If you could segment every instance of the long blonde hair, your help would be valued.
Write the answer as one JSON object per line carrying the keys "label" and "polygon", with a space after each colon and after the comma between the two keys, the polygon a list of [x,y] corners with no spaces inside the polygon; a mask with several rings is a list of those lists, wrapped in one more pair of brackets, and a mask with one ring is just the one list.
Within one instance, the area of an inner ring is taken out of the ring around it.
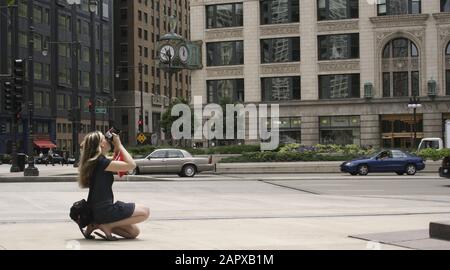
{"label": "long blonde hair", "polygon": [[94,171],[98,159],[102,154],[102,150],[100,145],[102,141],[105,137],[101,132],[95,131],[87,134],[81,144],[81,154],[79,166],[78,171],[79,169],[79,176],[78,180],[80,187],[84,188],[88,188],[90,183],[90,179]]}

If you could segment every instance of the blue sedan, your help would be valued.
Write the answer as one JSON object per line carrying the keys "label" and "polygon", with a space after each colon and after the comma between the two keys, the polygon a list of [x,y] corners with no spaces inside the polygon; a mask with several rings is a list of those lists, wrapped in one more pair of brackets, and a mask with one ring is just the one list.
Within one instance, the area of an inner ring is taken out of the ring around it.
{"label": "blue sedan", "polygon": [[421,158],[399,150],[384,150],[368,158],[363,158],[345,162],[340,167],[342,172],[349,173],[354,176],[358,174],[364,176],[372,172],[394,172],[400,175],[406,174],[411,175],[415,175],[419,171],[424,169],[425,165],[423,159]]}

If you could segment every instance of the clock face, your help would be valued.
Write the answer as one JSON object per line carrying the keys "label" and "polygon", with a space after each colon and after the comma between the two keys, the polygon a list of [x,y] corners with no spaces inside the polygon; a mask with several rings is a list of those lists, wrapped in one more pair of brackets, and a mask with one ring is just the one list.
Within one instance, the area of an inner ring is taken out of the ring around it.
{"label": "clock face", "polygon": [[189,52],[186,46],[181,46],[179,50],[179,56],[180,60],[184,63],[187,62],[189,54]]}
{"label": "clock face", "polygon": [[175,51],[173,47],[169,45],[166,45],[162,47],[160,51],[160,60],[164,62],[167,62],[173,59],[175,55]]}

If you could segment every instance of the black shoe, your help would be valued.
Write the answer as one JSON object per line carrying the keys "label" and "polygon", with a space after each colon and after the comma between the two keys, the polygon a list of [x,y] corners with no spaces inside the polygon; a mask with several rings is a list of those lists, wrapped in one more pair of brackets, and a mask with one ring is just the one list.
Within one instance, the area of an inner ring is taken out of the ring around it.
{"label": "black shoe", "polygon": [[79,228],[81,232],[85,238],[87,240],[91,240],[95,239],[95,236],[89,235],[86,234],[85,231],[84,232],[82,228]]}
{"label": "black shoe", "polygon": [[111,235],[110,237],[109,235],[109,237],[98,232],[94,232],[96,235],[102,238],[107,241],[118,241],[119,239]]}

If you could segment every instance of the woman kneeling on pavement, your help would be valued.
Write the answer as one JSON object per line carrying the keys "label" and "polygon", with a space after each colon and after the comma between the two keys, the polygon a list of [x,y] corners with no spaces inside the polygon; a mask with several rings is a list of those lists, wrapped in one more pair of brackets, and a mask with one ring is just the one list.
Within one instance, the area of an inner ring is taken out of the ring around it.
{"label": "woman kneeling on pavement", "polygon": [[112,145],[113,143],[115,153],[120,152],[123,157],[123,161],[113,161],[105,157],[111,149],[110,143],[100,131],[87,134],[81,145],[82,149],[81,154],[79,170],[79,183],[82,188],[89,188],[88,203],[91,209],[93,220],[93,224],[89,225],[84,233],[87,239],[95,230],[100,229],[105,235],[95,232],[99,236],[108,240],[118,240],[111,234],[115,234],[127,239],[135,239],[139,235],[140,231],[136,224],[143,222],[149,218],[149,208],[133,203],[125,203],[120,201],[114,202],[114,195],[112,189],[114,178],[113,173],[133,170],[137,166],[131,156],[123,146],[118,135],[113,134]]}

